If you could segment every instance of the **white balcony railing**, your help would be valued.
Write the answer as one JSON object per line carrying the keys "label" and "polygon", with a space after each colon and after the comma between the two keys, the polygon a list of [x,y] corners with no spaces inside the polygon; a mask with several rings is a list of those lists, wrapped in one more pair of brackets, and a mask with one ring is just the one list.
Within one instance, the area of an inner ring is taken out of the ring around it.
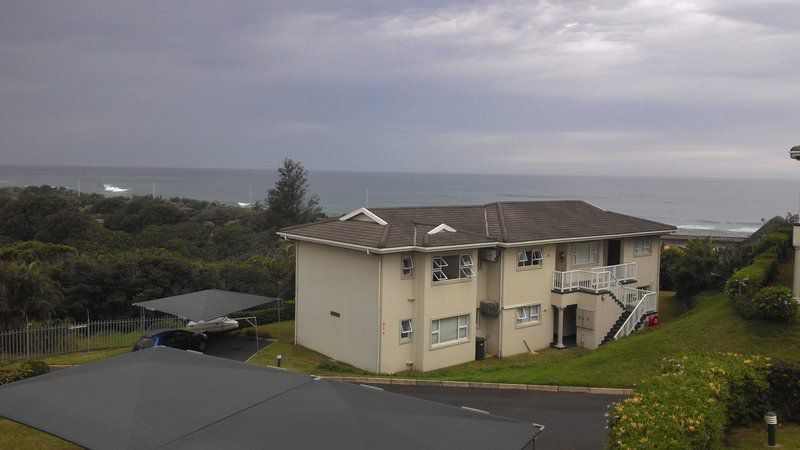
{"label": "white balcony railing", "polygon": [[642,292],[641,298],[636,303],[631,313],[616,333],[613,338],[615,340],[628,335],[632,333],[639,322],[644,316],[658,310],[658,297],[656,292],[646,291],[637,289],[636,291]]}
{"label": "white balcony railing", "polygon": [[627,263],[616,265],[604,266],[592,268],[591,271],[596,273],[603,272],[609,272],[619,281],[623,283],[636,280],[637,274],[637,265],[635,261]]}

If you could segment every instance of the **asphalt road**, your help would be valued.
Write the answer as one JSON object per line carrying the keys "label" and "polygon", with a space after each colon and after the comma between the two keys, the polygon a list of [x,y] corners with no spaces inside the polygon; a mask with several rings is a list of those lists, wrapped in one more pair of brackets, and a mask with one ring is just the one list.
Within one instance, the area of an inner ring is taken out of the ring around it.
{"label": "asphalt road", "polygon": [[378,385],[384,390],[439,402],[459,407],[466,406],[486,411],[498,415],[543,425],[546,426],[536,442],[536,449],[602,449],[607,440],[605,415],[609,403],[620,400],[626,397],[612,395],[527,391],[472,388],[458,388],[425,386]]}
{"label": "asphalt road", "polygon": [[205,354],[243,362],[259,350],[267,346],[268,342],[264,340],[259,340],[257,349],[255,339],[247,339],[224,333],[209,333]]}

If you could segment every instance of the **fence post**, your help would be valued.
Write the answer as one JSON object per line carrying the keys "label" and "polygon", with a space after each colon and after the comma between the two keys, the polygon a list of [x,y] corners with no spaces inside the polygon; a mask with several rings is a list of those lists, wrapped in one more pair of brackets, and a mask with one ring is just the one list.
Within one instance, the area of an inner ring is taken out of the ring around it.
{"label": "fence post", "polygon": [[30,325],[26,320],[26,358],[29,359],[30,357]]}
{"label": "fence post", "polygon": [[91,328],[89,311],[87,308],[87,353],[91,351]]}

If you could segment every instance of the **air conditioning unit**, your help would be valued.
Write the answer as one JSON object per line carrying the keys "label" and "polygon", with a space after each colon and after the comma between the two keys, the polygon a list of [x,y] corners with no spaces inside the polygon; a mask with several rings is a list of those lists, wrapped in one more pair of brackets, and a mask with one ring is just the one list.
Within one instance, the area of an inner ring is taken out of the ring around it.
{"label": "air conditioning unit", "polygon": [[495,248],[491,249],[479,249],[479,259],[486,261],[491,261],[493,262],[498,260],[500,256],[500,250]]}

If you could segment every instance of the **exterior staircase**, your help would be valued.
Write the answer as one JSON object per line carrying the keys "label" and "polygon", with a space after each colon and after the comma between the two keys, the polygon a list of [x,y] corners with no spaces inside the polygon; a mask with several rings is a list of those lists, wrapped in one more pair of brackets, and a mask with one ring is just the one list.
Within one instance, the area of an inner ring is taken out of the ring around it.
{"label": "exterior staircase", "polygon": [[635,276],[635,263],[630,263],[617,266],[610,266],[595,268],[590,271],[579,270],[564,272],[554,272],[553,285],[553,291],[562,293],[576,291],[598,294],[609,294],[623,310],[620,316],[603,339],[600,344],[626,336],[639,329],[647,316],[658,309],[658,299],[655,292],[626,287],[618,277],[622,277],[623,281],[631,281]]}

